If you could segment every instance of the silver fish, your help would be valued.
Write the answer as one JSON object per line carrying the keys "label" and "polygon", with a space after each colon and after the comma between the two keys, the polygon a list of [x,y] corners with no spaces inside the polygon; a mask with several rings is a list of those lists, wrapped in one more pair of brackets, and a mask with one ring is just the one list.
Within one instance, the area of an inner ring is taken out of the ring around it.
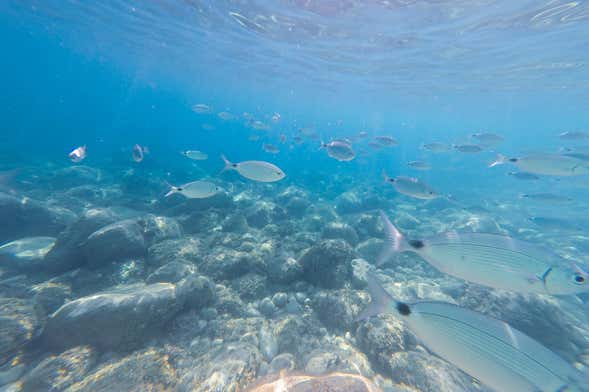
{"label": "silver fish", "polygon": [[589,139],[589,134],[588,132],[576,131],[568,131],[560,134],[559,133],[559,138],[563,140],[585,140]]}
{"label": "silver fish", "polygon": [[320,147],[322,149],[324,148],[327,152],[328,156],[339,161],[352,161],[355,157],[355,153],[353,150],[350,142],[345,140],[334,140],[329,143],[322,143]]}
{"label": "silver fish", "polygon": [[573,199],[568,197],[550,193],[533,193],[529,194],[522,194],[521,197],[528,199],[551,203],[567,203],[572,201]]}
{"label": "silver fish", "polygon": [[383,177],[386,183],[391,183],[397,192],[414,198],[426,200],[434,199],[440,196],[437,192],[428,185],[416,178],[401,176],[394,178],[388,177],[383,171]]}
{"label": "silver fish", "polygon": [[435,153],[440,153],[447,152],[450,150],[450,146],[446,144],[437,142],[434,142],[430,143],[425,143],[421,145],[421,149],[428,150]]}
{"label": "silver fish", "polygon": [[75,163],[78,163],[82,161],[86,158],[87,154],[87,149],[86,145],[78,147],[77,148],[70,152],[68,156],[69,156],[70,160]]}
{"label": "silver fish", "polygon": [[53,247],[57,238],[51,237],[29,237],[7,243],[0,246],[0,256],[7,256],[11,258],[28,260],[37,259],[42,259]]}
{"label": "silver fish", "polygon": [[390,136],[376,136],[375,139],[375,141],[384,146],[394,146],[398,145],[398,141],[394,138]]}
{"label": "silver fish", "polygon": [[431,169],[431,165],[429,163],[422,161],[410,161],[409,163],[408,161],[408,166],[412,167],[413,169],[420,170],[429,170]]}
{"label": "silver fish", "polygon": [[234,115],[228,112],[224,111],[220,112],[216,115],[222,120],[227,121],[233,120],[235,117]]}
{"label": "silver fish", "polygon": [[589,174],[589,162],[581,160],[577,158],[560,154],[538,153],[519,158],[509,158],[499,153],[496,160],[488,165],[491,167],[507,163],[515,164],[519,169],[526,172],[544,175],[559,176],[575,176]]}
{"label": "silver fish", "polygon": [[441,272],[485,286],[518,292],[563,295],[573,294],[589,291],[589,274],[574,263],[559,256],[548,249],[503,235],[479,233],[461,233],[451,232],[439,234],[426,239],[407,240],[381,210],[381,216],[385,225],[388,245],[379,257],[378,263],[386,261],[393,253],[409,251],[416,253]]}
{"label": "silver fish", "polygon": [[214,184],[210,182],[206,181],[195,181],[176,187],[171,185],[171,190],[164,196],[168,197],[173,194],[178,193],[190,199],[202,199],[211,197],[220,192],[221,188]]}
{"label": "silver fish", "polygon": [[585,376],[570,364],[538,342],[505,322],[459,306],[443,302],[425,301],[406,303],[396,300],[380,285],[375,276],[370,273],[366,276],[372,304],[359,315],[358,319],[364,319],[382,313],[392,313],[400,318],[428,349],[496,391],[513,392],[528,392],[587,391]]}
{"label": "silver fish", "polygon": [[464,153],[478,153],[483,151],[483,149],[480,145],[474,144],[462,144],[458,145],[453,145],[453,148],[458,151]]}
{"label": "silver fish", "polygon": [[196,104],[192,106],[192,110],[196,113],[201,114],[207,114],[212,112],[212,111],[211,107],[205,104]]}
{"label": "silver fish", "polygon": [[507,174],[519,180],[538,180],[539,178],[536,174],[524,172],[510,172]]}
{"label": "silver fish", "polygon": [[480,143],[487,146],[496,146],[500,144],[505,140],[502,136],[495,134],[486,132],[482,132],[480,133],[475,133],[471,135],[472,138],[477,140]]}
{"label": "silver fish", "polygon": [[255,120],[250,123],[250,127],[256,130],[265,131],[269,130],[270,128],[268,125],[258,120]]}
{"label": "silver fish", "polygon": [[262,149],[266,152],[273,154],[278,154],[280,151],[280,149],[276,146],[272,144],[266,143],[262,145]]}
{"label": "silver fish", "polygon": [[180,153],[188,158],[194,160],[205,160],[209,159],[207,154],[197,150],[187,150]]}
{"label": "silver fish", "polygon": [[132,158],[135,162],[139,163],[143,161],[144,159],[145,154],[149,151],[147,148],[142,146],[138,144],[135,144],[132,151]]}
{"label": "silver fish", "polygon": [[262,182],[273,182],[281,180],[285,177],[285,173],[278,167],[268,162],[262,161],[245,161],[238,163],[232,163],[222,154],[222,158],[225,164],[223,171],[231,170],[235,170],[242,176],[251,180]]}

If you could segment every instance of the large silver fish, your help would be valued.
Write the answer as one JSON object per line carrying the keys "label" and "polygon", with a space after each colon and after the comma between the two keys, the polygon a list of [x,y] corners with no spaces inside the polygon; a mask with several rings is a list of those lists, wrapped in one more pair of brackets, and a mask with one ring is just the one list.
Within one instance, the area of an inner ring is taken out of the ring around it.
{"label": "large silver fish", "polygon": [[499,154],[494,162],[488,166],[491,167],[507,163],[513,163],[520,169],[525,172],[544,175],[559,176],[573,176],[589,174],[589,162],[583,160],[576,157],[562,154],[538,153],[540,154],[531,154],[527,156],[519,158],[509,158],[503,155]]}
{"label": "large silver fish", "polygon": [[57,238],[51,237],[28,237],[0,245],[0,257],[5,256],[15,259],[31,260],[34,259],[42,259],[52,248]]}
{"label": "large silver fish", "polygon": [[547,249],[503,235],[479,233],[460,233],[452,232],[444,233],[425,239],[407,240],[381,210],[381,216],[385,225],[388,243],[379,258],[378,263],[380,264],[387,260],[393,253],[409,251],[416,253],[441,272],[472,282],[490,287],[520,292],[559,295],[574,294],[589,291],[589,274],[574,263],[563,258]]}
{"label": "large silver fish", "polygon": [[169,197],[173,194],[178,193],[189,199],[202,199],[211,197],[220,192],[222,189],[213,183],[206,181],[195,181],[177,187],[170,185],[171,189],[168,193],[166,193],[165,197]]}
{"label": "large silver fish", "polygon": [[235,170],[242,176],[251,180],[262,182],[273,182],[281,180],[285,177],[285,173],[278,167],[268,162],[262,161],[245,161],[238,163],[232,163],[222,154],[222,158],[225,164],[223,171],[231,170]]}
{"label": "large silver fish", "polygon": [[500,320],[449,303],[429,301],[422,301],[409,304],[395,300],[378,282],[373,275],[368,274],[367,280],[372,302],[369,307],[360,314],[359,319],[364,319],[382,313],[391,313],[400,317],[420,340],[433,352],[498,392],[544,392],[587,391],[587,379],[584,375],[560,357],[530,337]]}
{"label": "large silver fish", "polygon": [[434,189],[419,179],[405,176],[398,176],[394,178],[389,177],[384,171],[382,174],[385,182],[392,184],[396,191],[407,196],[419,199],[426,200],[434,199],[440,196]]}
{"label": "large silver fish", "polygon": [[323,143],[322,141],[320,148],[322,149],[326,149],[328,156],[339,161],[352,161],[355,157],[355,153],[350,142],[345,140],[334,140],[328,143]]}

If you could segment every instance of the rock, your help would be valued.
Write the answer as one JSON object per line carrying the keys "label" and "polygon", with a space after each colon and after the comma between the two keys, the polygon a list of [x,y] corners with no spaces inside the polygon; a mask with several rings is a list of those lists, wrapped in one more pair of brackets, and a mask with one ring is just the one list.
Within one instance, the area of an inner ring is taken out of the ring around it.
{"label": "rock", "polygon": [[6,242],[26,237],[43,236],[56,236],[62,231],[75,219],[75,215],[67,209],[47,206],[41,202],[25,197],[21,198],[0,192],[0,243]]}
{"label": "rock", "polygon": [[31,301],[15,298],[0,298],[0,365],[5,363],[23,347],[28,344],[39,335],[43,327],[43,319],[40,311]]}
{"label": "rock", "polygon": [[277,373],[282,370],[286,370],[288,372],[294,370],[296,367],[296,361],[293,355],[289,353],[283,353],[274,357],[270,363],[270,373]]}
{"label": "rock", "polygon": [[86,256],[82,247],[88,236],[100,228],[112,223],[118,220],[118,216],[111,209],[89,209],[74,223],[61,233],[60,233],[54,246],[45,257],[45,269],[54,272],[63,272],[83,265],[86,261]]}
{"label": "rock", "polygon": [[280,293],[276,293],[272,298],[272,301],[275,306],[279,308],[283,307],[287,304],[288,300],[288,296],[286,293],[278,292]]}
{"label": "rock", "polygon": [[362,242],[356,246],[355,250],[363,259],[371,261],[376,262],[385,244],[383,240],[375,238],[371,238],[363,242]]}
{"label": "rock", "polygon": [[38,392],[55,392],[62,391],[71,385],[81,381],[87,373],[94,365],[98,356],[90,346],[78,346],[64,352],[56,356],[51,356],[43,360],[22,379],[22,387],[23,391]]}
{"label": "rock", "polygon": [[[248,391],[255,392],[294,391],[293,392],[331,391],[336,392],[370,392],[379,391],[379,388],[366,378],[356,374],[351,374],[338,372],[337,373],[319,376],[315,376],[306,374],[294,374],[290,375],[278,374],[273,374],[260,380],[249,388]],[[387,392],[394,392],[392,391],[387,389]]]}
{"label": "rock", "polygon": [[339,213],[343,214],[350,213],[359,212],[363,209],[363,205],[362,201],[355,192],[349,191],[340,195],[336,200],[336,208]]}
{"label": "rock", "polygon": [[146,252],[146,248],[141,228],[137,222],[133,220],[124,220],[105,226],[91,234],[87,239],[83,247],[87,262],[89,266],[94,268],[103,266],[109,262],[120,261],[136,257],[139,258],[145,256]]}
{"label": "rock", "polygon": [[52,186],[63,188],[70,188],[82,185],[97,184],[103,179],[104,175],[100,169],[82,165],[75,165],[56,170],[54,172],[51,181]]}
{"label": "rock", "polygon": [[234,249],[222,247],[218,247],[205,256],[203,262],[199,264],[199,268],[203,273],[216,279],[234,279],[253,271],[265,269],[263,260],[255,253],[235,251]]}
{"label": "rock", "polygon": [[333,222],[327,224],[323,229],[321,236],[325,239],[343,239],[349,244],[353,246],[357,244],[359,240],[358,235],[354,229],[350,226],[344,223],[338,222]]}
{"label": "rock", "polygon": [[266,295],[268,283],[266,277],[258,274],[253,273],[249,273],[242,276],[233,281],[232,286],[238,293],[243,300],[250,300],[262,298]]}
{"label": "rock", "polygon": [[415,338],[401,321],[391,316],[381,316],[379,317],[373,317],[361,323],[356,331],[356,339],[358,347],[365,353],[373,364],[379,369],[388,373],[390,369],[389,359],[393,353],[406,351],[415,347]]}
{"label": "rock", "polygon": [[138,225],[141,227],[143,236],[147,245],[148,246],[170,239],[176,239],[182,237],[182,229],[179,223],[175,219],[163,216],[158,216],[150,214],[137,220]]}
{"label": "rock", "polygon": [[234,203],[231,197],[226,192],[217,192],[214,196],[203,199],[189,199],[179,195],[173,195],[164,199],[163,204],[168,207],[169,205],[169,214],[175,216],[189,214],[196,211],[203,211],[211,209],[228,210],[234,207]]}
{"label": "rock", "polygon": [[352,286],[357,289],[361,289],[367,286],[367,275],[370,270],[371,266],[366,260],[362,259],[355,259],[351,261],[352,267]]}
{"label": "rock", "polygon": [[71,288],[64,284],[48,282],[32,287],[35,293],[34,298],[35,303],[41,307],[46,315],[49,315],[55,311],[72,297]]}
{"label": "rock", "polygon": [[279,353],[287,352],[292,353],[297,353],[301,351],[301,344],[302,342],[301,337],[306,335],[309,332],[305,324],[299,316],[290,315],[285,318],[276,322],[274,329],[274,333],[278,340],[279,349]]}
{"label": "rock", "polygon": [[216,308],[219,314],[228,314],[235,318],[245,317],[246,311],[246,306],[238,295],[230,288],[223,286],[219,285],[217,286],[218,298]]}
{"label": "rock", "polygon": [[196,264],[201,261],[201,256],[204,251],[200,240],[196,237],[185,236],[179,239],[165,240],[149,247],[147,261],[148,265],[158,267],[163,266],[173,261],[189,264]]}
{"label": "rock", "polygon": [[392,379],[399,384],[411,386],[416,390],[424,392],[469,392],[474,390],[472,378],[467,375],[452,365],[432,355],[411,351],[409,352],[399,352],[392,354],[388,361],[388,366]]}
{"label": "rock", "polygon": [[303,217],[307,209],[311,204],[309,200],[305,198],[299,197],[294,197],[288,200],[284,205],[286,210],[290,216],[299,218]]}
{"label": "rock", "polygon": [[263,325],[260,330],[258,336],[259,345],[259,349],[262,354],[267,362],[270,362],[277,355],[278,351],[278,340],[274,334],[273,330],[266,325]]}
{"label": "rock", "polygon": [[247,232],[249,228],[248,223],[244,215],[240,213],[237,214],[229,215],[222,224],[222,230],[226,232],[243,233]]}
{"label": "rock", "polygon": [[74,384],[67,389],[66,392],[75,392],[92,391],[99,392],[122,391],[164,391],[173,390],[177,381],[176,370],[171,364],[169,360],[169,356],[160,351],[151,348],[136,352],[125,358],[115,361],[104,363],[81,381]]}
{"label": "rock", "polygon": [[215,286],[211,280],[203,276],[191,275],[178,282],[177,287],[177,294],[178,298],[184,305],[187,309],[196,309],[198,310],[215,302],[216,296]]}
{"label": "rock", "polygon": [[343,240],[325,240],[307,250],[299,261],[303,268],[303,278],[314,285],[326,288],[339,288],[343,287],[345,283],[350,281],[352,273],[351,260],[355,258],[355,254],[351,247]]}
{"label": "rock", "polygon": [[87,297],[83,297],[67,303],[60,308],[49,318],[43,335],[45,340],[52,348],[66,348],[79,345],[89,344],[105,350],[123,350],[137,347],[140,343],[160,330],[183,307],[183,302],[177,297],[176,286],[165,282],[146,286],[138,285],[124,287],[95,294]]}
{"label": "rock", "polygon": [[212,307],[208,307],[201,310],[201,316],[204,320],[209,321],[213,320],[217,317],[218,313],[216,309]]}
{"label": "rock", "polygon": [[261,228],[267,225],[267,224],[286,219],[287,215],[286,211],[280,207],[273,203],[267,202],[257,202],[253,207],[246,211],[245,215],[248,225],[255,228]]}
{"label": "rock", "polygon": [[380,218],[377,213],[361,213],[363,214],[356,215],[352,221],[351,225],[356,231],[362,242],[363,241],[370,238],[384,238],[384,229]]}
{"label": "rock", "polygon": [[266,297],[261,301],[259,305],[259,309],[262,314],[267,317],[272,317],[276,310],[276,306],[273,303],[270,298]]}
{"label": "rock", "polygon": [[365,306],[362,300],[356,291],[345,289],[330,291],[320,291],[313,297],[312,306],[319,320],[328,328],[336,331],[343,332],[351,330],[355,322],[355,318]]}
{"label": "rock", "polygon": [[184,262],[172,261],[168,263],[163,265],[150,274],[146,280],[147,284],[164,282],[175,283],[188,276],[196,273],[197,268],[193,265]]}
{"label": "rock", "polygon": [[[17,357],[12,360],[7,362],[3,365],[0,365],[0,392],[12,391],[12,385],[18,384],[14,382],[20,379],[23,374],[26,370],[26,366],[22,363],[20,363],[20,357]],[[14,389],[15,392],[22,390],[19,383],[19,387]]]}
{"label": "rock", "polygon": [[317,354],[309,359],[305,367],[305,372],[314,375],[320,375],[328,373],[333,371],[339,361],[339,358],[337,354],[330,352],[317,353]]}
{"label": "rock", "polygon": [[273,260],[271,264],[268,267],[268,274],[271,281],[278,283],[285,284],[289,284],[296,281],[302,277],[303,273],[303,266],[295,259],[289,256],[286,260],[282,260],[277,258]]}

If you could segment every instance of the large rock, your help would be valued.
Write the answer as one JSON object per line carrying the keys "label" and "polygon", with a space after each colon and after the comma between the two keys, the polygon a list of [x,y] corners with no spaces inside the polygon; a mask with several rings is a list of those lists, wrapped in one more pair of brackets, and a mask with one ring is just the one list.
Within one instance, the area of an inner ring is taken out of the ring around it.
{"label": "large rock", "polygon": [[380,390],[370,380],[357,374],[349,373],[348,374],[339,372],[320,376],[305,374],[298,374],[286,375],[279,373],[275,373],[260,380],[250,386],[248,392],[271,392],[280,391],[305,392],[322,391],[345,392],[374,392]]}
{"label": "large rock", "polygon": [[263,259],[253,252],[245,252],[237,251],[231,248],[221,247],[217,247],[204,257],[203,263],[199,265],[199,270],[206,274],[216,279],[234,279],[253,271],[259,270],[263,270],[265,265]]}
{"label": "large rock", "polygon": [[136,257],[143,257],[146,252],[145,243],[141,228],[137,222],[133,220],[124,220],[103,227],[90,235],[83,246],[87,262],[90,267],[100,267],[110,262],[119,261]]}
{"label": "large rock", "polygon": [[129,356],[119,360],[105,363],[82,380],[70,386],[65,392],[76,392],[91,391],[96,392],[129,391],[137,392],[142,391],[172,391],[176,383],[176,370],[170,362],[167,354],[154,349],[150,348],[132,354]]}
{"label": "large rock", "polygon": [[80,298],[67,303],[57,310],[48,320],[44,333],[44,338],[53,348],[64,348],[88,344],[107,350],[123,350],[136,347],[148,337],[154,335],[184,306],[183,299],[178,297],[175,285],[167,283],[159,283],[151,285],[143,286],[138,285],[125,287]]}
{"label": "large rock", "polygon": [[196,273],[197,268],[193,265],[188,263],[175,261],[172,261],[158,268],[152,273],[147,278],[146,282],[147,284],[164,282],[175,283],[181,280],[186,277]]}
{"label": "large rock", "polygon": [[294,282],[298,280],[303,274],[303,267],[296,259],[289,257],[285,259],[273,258],[269,263],[267,272],[270,279],[274,282],[284,284],[289,284]]}
{"label": "large rock", "polygon": [[50,271],[55,272],[61,272],[81,266],[86,263],[86,256],[82,247],[86,240],[92,233],[101,228],[118,220],[118,215],[109,209],[89,209],[74,223],[58,236],[54,246],[45,258],[45,268]]}
{"label": "large rock", "polygon": [[182,233],[182,228],[178,222],[175,219],[163,216],[158,216],[151,214],[149,214],[137,220],[137,222],[141,228],[143,236],[147,245],[150,246],[152,245],[168,239],[175,239],[181,237]]}
{"label": "large rock", "polygon": [[147,261],[149,266],[156,267],[160,267],[172,262],[176,262],[188,264],[195,264],[199,263],[205,250],[199,238],[195,237],[186,236],[178,239],[168,239],[153,245],[149,247]]}
{"label": "large rock", "polygon": [[93,367],[96,362],[97,356],[96,352],[89,346],[78,346],[64,352],[56,356],[53,355],[42,360],[39,364],[23,377],[22,382],[22,390],[32,392],[57,392],[62,391],[71,385],[82,380],[89,370]]}
{"label": "large rock", "polygon": [[265,226],[270,223],[274,223],[278,221],[286,219],[287,216],[286,211],[279,206],[273,203],[267,202],[259,202],[248,210],[245,214],[247,222],[250,227],[261,228]]}
{"label": "large rock", "polygon": [[327,288],[340,288],[351,280],[352,272],[351,262],[355,257],[355,253],[351,247],[343,240],[325,240],[310,248],[301,258],[299,262],[303,267],[303,278],[307,281],[315,285]]}
{"label": "large rock", "polygon": [[216,291],[214,283],[208,278],[194,274],[188,276],[177,283],[177,295],[178,297],[186,308],[195,309],[199,310],[204,307],[211,305],[216,301]]}
{"label": "large rock", "polygon": [[42,314],[38,308],[36,308],[32,302],[26,300],[14,298],[0,298],[0,366],[7,361],[23,347],[29,343],[38,336],[41,331],[43,322]]}
{"label": "large rock", "polygon": [[33,200],[26,197],[17,197],[4,193],[0,193],[0,243],[9,241],[25,237],[42,236],[55,236],[63,230],[75,219],[75,215],[67,209],[47,206],[39,201]]}
{"label": "large rock", "polygon": [[323,229],[322,234],[322,238],[327,239],[342,239],[352,246],[354,246],[358,243],[359,239],[358,235],[354,229],[350,226],[344,223],[340,222],[331,222],[326,225]]}
{"label": "large rock", "polygon": [[350,331],[353,327],[356,317],[365,306],[361,298],[356,291],[348,289],[340,289],[342,290],[324,291],[320,291],[313,297],[312,304],[314,311],[321,322],[330,329],[341,332]]}

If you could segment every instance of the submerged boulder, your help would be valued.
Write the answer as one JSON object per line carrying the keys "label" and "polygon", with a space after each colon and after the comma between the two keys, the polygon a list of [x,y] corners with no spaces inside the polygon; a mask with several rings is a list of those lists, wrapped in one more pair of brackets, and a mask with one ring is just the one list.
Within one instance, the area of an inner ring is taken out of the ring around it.
{"label": "submerged boulder", "polygon": [[343,240],[324,240],[307,250],[299,261],[303,268],[303,278],[314,285],[326,288],[340,288],[350,281],[352,276],[352,270],[351,261],[356,258],[353,249]]}
{"label": "submerged boulder", "polygon": [[83,246],[84,253],[89,267],[100,267],[112,261],[120,261],[135,257],[143,257],[146,253],[145,243],[141,228],[137,222],[133,220],[123,220],[103,227],[89,235]]}
{"label": "submerged boulder", "polygon": [[33,302],[16,298],[0,298],[0,366],[7,361],[23,347],[29,343],[38,336],[41,331],[44,321],[40,309],[34,306]]}

